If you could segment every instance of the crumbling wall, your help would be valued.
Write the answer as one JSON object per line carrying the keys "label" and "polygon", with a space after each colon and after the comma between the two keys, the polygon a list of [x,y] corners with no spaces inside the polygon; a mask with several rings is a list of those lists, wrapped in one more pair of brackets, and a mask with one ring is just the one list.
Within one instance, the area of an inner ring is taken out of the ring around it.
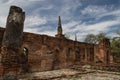
{"label": "crumbling wall", "polygon": [[[58,38],[45,35],[41,35],[30,33],[25,33],[24,36],[24,42],[23,47],[27,48],[28,50],[28,59],[29,67],[31,71],[39,71],[50,70],[64,68],[70,67],[74,65],[75,64],[88,63],[88,62],[92,63],[94,62],[94,55],[92,55],[92,58],[93,60],[90,61],[91,57],[90,59],[90,54],[95,54],[94,53],[94,45],[93,44],[89,44],[80,42],[78,42],[71,40]],[[93,50],[93,52],[91,53],[90,51],[86,51],[91,49]]]}
{"label": "crumbling wall", "polygon": [[23,42],[22,43],[23,39],[22,40],[23,36],[23,28],[25,16],[25,14],[22,10],[22,9],[16,6],[11,6],[10,9],[9,14],[7,19],[6,28],[4,32],[4,36],[3,34],[0,35],[3,35],[1,43],[1,65],[3,69],[2,75],[3,73],[3,79],[8,80],[10,79],[6,78],[11,75],[13,75],[15,77],[18,73],[21,66],[20,63],[20,57],[22,44]]}
{"label": "crumbling wall", "polygon": [[107,65],[114,63],[113,62],[113,58],[111,52],[111,48],[109,39],[105,38],[101,40],[100,41],[98,45],[98,46],[95,47],[97,51],[96,50],[96,55],[95,58],[96,56],[95,60],[96,58],[95,63],[97,63]]}
{"label": "crumbling wall", "polygon": [[[24,32],[23,37],[23,43],[22,48],[26,48],[28,51],[28,65],[27,65],[30,71],[41,71],[57,69],[70,67],[71,66],[75,64],[98,64],[101,59],[102,61],[101,55],[102,53],[100,51],[100,45],[90,44],[89,44],[82,42],[78,42],[71,40],[66,39],[62,39],[45,35],[41,35],[37,34],[29,33]],[[0,34],[2,33],[0,30]],[[104,50],[104,49],[105,48],[101,49]],[[106,56],[104,55],[103,55],[104,57]]]}

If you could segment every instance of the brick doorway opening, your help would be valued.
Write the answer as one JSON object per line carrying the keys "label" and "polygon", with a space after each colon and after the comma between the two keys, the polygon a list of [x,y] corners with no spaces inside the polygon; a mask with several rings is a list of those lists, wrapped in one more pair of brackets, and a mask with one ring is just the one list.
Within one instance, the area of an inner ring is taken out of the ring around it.
{"label": "brick doorway opening", "polygon": [[22,58],[21,61],[21,73],[25,73],[29,72],[28,61],[28,49],[25,47],[24,46],[21,57]]}

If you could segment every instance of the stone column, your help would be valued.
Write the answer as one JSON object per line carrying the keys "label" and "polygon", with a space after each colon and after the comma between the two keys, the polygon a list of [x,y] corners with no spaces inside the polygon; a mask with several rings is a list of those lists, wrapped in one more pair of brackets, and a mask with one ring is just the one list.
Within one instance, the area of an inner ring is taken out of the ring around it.
{"label": "stone column", "polygon": [[2,58],[1,60],[3,68],[3,80],[16,80],[16,77],[19,71],[20,67],[20,56],[22,49],[21,51],[22,44],[23,32],[23,28],[25,17],[25,12],[22,11],[22,9],[16,6],[11,6],[10,9],[9,14],[7,20],[6,27],[3,37],[1,50]]}
{"label": "stone column", "polygon": [[85,48],[85,61],[86,63],[88,58],[87,55],[87,48]]}

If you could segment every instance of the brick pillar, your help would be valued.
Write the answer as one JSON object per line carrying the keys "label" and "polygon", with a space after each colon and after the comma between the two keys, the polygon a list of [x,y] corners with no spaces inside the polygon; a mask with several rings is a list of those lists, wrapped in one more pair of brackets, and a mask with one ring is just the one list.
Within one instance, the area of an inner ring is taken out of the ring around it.
{"label": "brick pillar", "polygon": [[3,69],[3,80],[10,80],[14,78],[14,80],[16,80],[16,77],[19,71],[20,67],[20,55],[22,50],[21,49],[22,44],[23,32],[23,28],[25,16],[25,14],[22,10],[22,9],[16,6],[11,6],[10,9],[9,14],[7,20],[6,27],[3,37],[1,51],[2,56],[1,60]]}
{"label": "brick pillar", "polygon": [[87,54],[87,48],[85,48],[85,62],[87,62],[87,57],[88,59]]}

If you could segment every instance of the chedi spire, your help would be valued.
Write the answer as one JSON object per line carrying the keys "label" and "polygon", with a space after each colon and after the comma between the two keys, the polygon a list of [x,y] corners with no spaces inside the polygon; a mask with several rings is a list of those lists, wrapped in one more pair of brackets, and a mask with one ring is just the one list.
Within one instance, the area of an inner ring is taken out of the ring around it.
{"label": "chedi spire", "polygon": [[75,41],[77,41],[77,35],[75,33]]}
{"label": "chedi spire", "polygon": [[58,18],[58,22],[57,33],[55,36],[60,38],[64,38],[64,35],[62,33],[62,29],[61,20],[60,15]]}
{"label": "chedi spire", "polygon": [[58,24],[57,33],[58,35],[62,35],[62,30],[61,19],[59,15],[58,20]]}

